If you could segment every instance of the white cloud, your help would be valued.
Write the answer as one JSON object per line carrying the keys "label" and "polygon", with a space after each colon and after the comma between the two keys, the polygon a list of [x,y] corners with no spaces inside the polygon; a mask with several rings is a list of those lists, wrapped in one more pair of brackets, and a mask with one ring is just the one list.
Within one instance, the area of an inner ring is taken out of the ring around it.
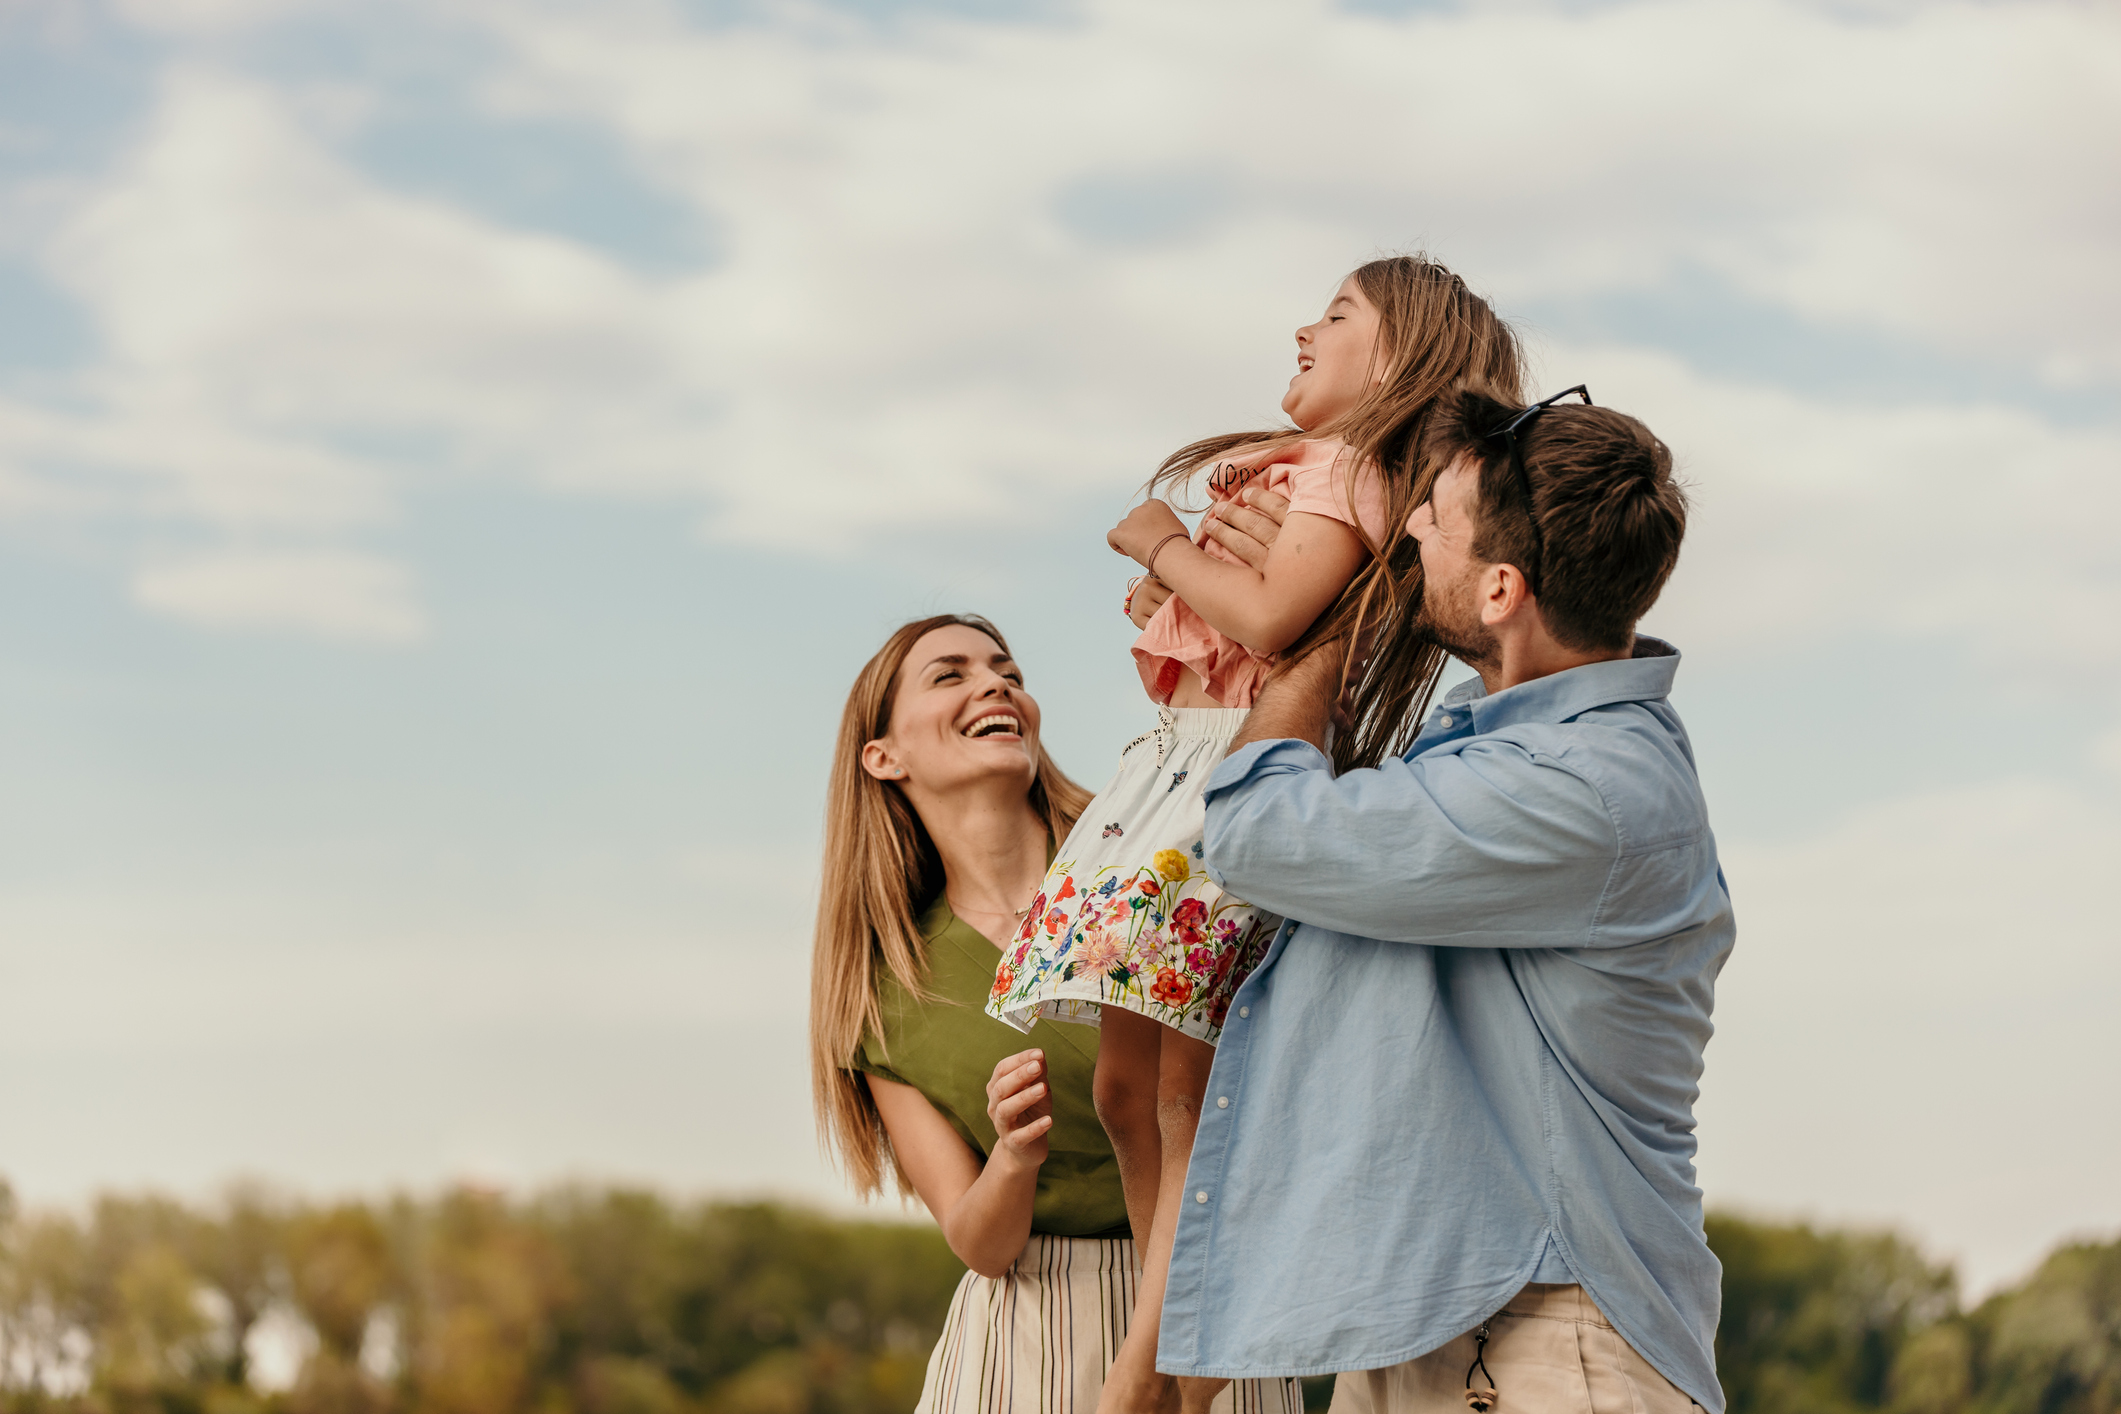
{"label": "white cloud", "polygon": [[2020,780],[1910,797],[1866,809],[1814,837],[1779,845],[1727,842],[1723,851],[1740,920],[1740,945],[1723,977],[1701,1113],[1703,1181],[1711,1200],[1791,1213],[1831,1202],[1826,1218],[1901,1222],[1955,1250],[1975,1291],[2020,1275],[2061,1232],[2121,1226],[2121,1133],[2109,1121],[2111,1078],[2121,1072],[2121,1041],[2109,1019],[2121,990],[2121,952],[2105,884],[2121,851],[2121,817],[2112,798],[2047,782]]}
{"label": "white cloud", "polygon": [[2064,429],[2007,404],[1848,406],[1703,375],[1670,356],[1638,349],[1556,347],[1545,360],[1553,382],[1586,381],[1597,399],[1643,418],[1673,449],[1696,502],[1681,566],[1650,624],[1683,644],[1741,645],[1754,651],[1812,640],[1881,635],[1982,652],[1994,661],[2035,652],[2056,680],[2110,682],[2121,669],[2121,565],[2111,553],[2111,526],[2121,520],[2121,432],[2102,428]]}
{"label": "white cloud", "polygon": [[150,564],[136,573],[133,597],[145,608],[209,628],[287,631],[330,639],[398,645],[421,640],[427,631],[410,575],[400,564],[339,550],[233,551]]}
{"label": "white cloud", "polygon": [[[659,7],[459,7],[503,39],[512,57],[485,97],[499,113],[567,111],[612,128],[648,170],[726,232],[727,261],[675,277],[649,278],[583,246],[392,192],[330,154],[270,75],[179,65],[142,142],[51,237],[49,263],[96,315],[107,357],[59,402],[0,404],[0,465],[15,486],[63,480],[216,526],[315,530],[390,515],[403,478],[474,475],[706,505],[717,535],[782,544],[833,543],[911,519],[1018,524],[1051,495],[1118,497],[1172,444],[1269,414],[1293,327],[1343,266],[1377,244],[1425,233],[1480,283],[1512,299],[1645,288],[1695,265],[1799,313],[2104,380],[2121,375],[2121,294],[2082,172],[2121,111],[2115,17],[2085,7],[1948,5],[1854,20],[1792,3],[1493,8],[1393,22],[1319,4],[1096,4],[1065,25],[1002,25],[926,17],[880,28],[822,9],[701,33]],[[2033,546],[2053,550],[2033,492],[2107,505],[2112,437],[2059,432],[2009,409],[1911,407],[1852,413],[1773,391],[1708,382],[1659,357],[1611,349],[1594,358],[1702,471],[1705,545],[1747,586],[1780,580],[1811,614],[1754,593],[1730,622],[1766,632],[1846,611],[1916,634],[2006,615]],[[1066,194],[1120,178],[1174,201],[1166,237],[1133,241],[1065,219]],[[2087,513],[2062,530],[2089,630],[2110,656],[2115,588],[2090,568]],[[2027,509],[1977,506],[2001,462]],[[190,18],[209,27],[238,23],[253,7],[209,4]],[[1839,530],[1813,523],[1824,495],[1845,511]]]}

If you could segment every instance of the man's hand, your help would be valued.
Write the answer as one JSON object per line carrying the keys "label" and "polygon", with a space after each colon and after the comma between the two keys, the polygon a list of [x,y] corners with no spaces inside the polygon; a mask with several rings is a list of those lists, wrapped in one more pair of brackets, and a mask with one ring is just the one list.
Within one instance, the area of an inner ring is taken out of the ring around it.
{"label": "man's hand", "polygon": [[1212,506],[1204,521],[1204,528],[1209,536],[1254,570],[1263,571],[1270,550],[1287,516],[1290,503],[1285,497],[1254,485],[1245,487],[1237,498]]}
{"label": "man's hand", "polygon": [[[1276,493],[1248,485],[1236,499],[1213,506],[1202,523],[1206,534],[1255,571],[1263,570],[1269,552],[1288,513],[1289,501]],[[1153,615],[1172,594],[1170,588],[1154,576],[1148,576],[1133,592],[1128,616],[1137,628],[1145,628]]]}
{"label": "man's hand", "polygon": [[1035,1048],[1006,1057],[997,1063],[986,1089],[988,1099],[987,1112],[997,1134],[997,1144],[990,1160],[1015,1168],[1036,1170],[1048,1156],[1048,1135],[1053,1123],[1050,1089],[1044,1082],[1044,1052]]}

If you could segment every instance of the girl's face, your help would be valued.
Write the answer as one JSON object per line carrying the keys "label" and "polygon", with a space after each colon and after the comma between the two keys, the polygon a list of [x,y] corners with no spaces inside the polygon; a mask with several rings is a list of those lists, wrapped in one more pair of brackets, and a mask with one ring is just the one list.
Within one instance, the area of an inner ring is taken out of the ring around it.
{"label": "girl's face", "polygon": [[1280,406],[1299,429],[1314,430],[1353,410],[1382,379],[1382,368],[1373,370],[1372,362],[1381,326],[1379,311],[1363,294],[1352,275],[1343,282],[1320,320],[1297,330],[1298,367]]}
{"label": "girl's face", "polygon": [[900,670],[887,734],[865,746],[862,761],[871,776],[903,784],[919,809],[920,798],[938,799],[955,791],[1003,780],[1028,793],[1036,772],[1040,716],[1036,701],[1025,691],[1020,670],[992,638],[965,625],[945,625],[917,639]]}

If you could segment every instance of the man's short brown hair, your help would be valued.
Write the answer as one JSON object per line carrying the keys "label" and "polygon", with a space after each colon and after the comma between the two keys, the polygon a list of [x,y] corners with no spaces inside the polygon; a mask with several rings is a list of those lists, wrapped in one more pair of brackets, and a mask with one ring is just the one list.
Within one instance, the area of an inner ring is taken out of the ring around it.
{"label": "man's short brown hair", "polygon": [[1424,439],[1424,461],[1435,475],[1464,455],[1478,467],[1472,553],[1484,563],[1510,563],[1537,585],[1536,602],[1547,628],[1558,642],[1578,652],[1629,648],[1635,625],[1654,603],[1677,561],[1686,526],[1687,498],[1673,477],[1671,452],[1640,420],[1604,407],[1558,404],[1537,415],[1518,435],[1540,534],[1536,543],[1507,448],[1495,432],[1523,409],[1473,390],[1461,390],[1439,406]]}

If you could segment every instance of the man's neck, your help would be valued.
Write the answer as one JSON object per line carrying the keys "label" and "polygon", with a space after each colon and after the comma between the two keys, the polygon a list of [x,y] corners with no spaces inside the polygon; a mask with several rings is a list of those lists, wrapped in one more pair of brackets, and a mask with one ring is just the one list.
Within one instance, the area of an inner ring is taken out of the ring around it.
{"label": "man's neck", "polygon": [[1480,675],[1485,693],[1491,696],[1520,684],[1593,663],[1629,658],[1632,648],[1582,651],[1567,648],[1542,632],[1499,636],[1498,651],[1493,660],[1468,664]]}

